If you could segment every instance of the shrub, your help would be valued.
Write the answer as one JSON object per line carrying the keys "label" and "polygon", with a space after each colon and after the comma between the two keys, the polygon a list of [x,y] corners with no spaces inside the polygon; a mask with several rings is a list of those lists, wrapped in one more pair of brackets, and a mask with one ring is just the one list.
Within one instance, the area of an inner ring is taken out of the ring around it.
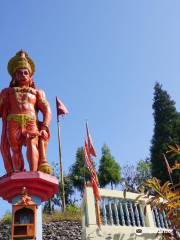
{"label": "shrub", "polygon": [[8,212],[6,213],[5,213],[1,220],[1,223],[6,224],[11,224],[12,220],[12,214]]}

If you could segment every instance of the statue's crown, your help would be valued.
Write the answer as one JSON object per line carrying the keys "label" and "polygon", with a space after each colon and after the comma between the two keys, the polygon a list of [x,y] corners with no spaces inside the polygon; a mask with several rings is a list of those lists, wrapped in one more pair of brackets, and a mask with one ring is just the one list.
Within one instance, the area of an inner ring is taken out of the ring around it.
{"label": "statue's crown", "polygon": [[25,51],[21,50],[20,51],[16,53],[16,55],[9,60],[8,65],[8,71],[11,76],[15,73],[17,69],[24,68],[28,69],[29,72],[31,76],[33,75],[35,70],[35,66],[32,60]]}

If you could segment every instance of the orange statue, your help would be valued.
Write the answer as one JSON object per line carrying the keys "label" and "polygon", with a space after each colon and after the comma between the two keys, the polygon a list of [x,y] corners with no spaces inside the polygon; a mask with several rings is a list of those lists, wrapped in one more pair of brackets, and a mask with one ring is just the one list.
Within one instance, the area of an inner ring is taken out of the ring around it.
{"label": "orange statue", "polygon": [[[8,174],[15,172],[24,171],[24,162],[22,152],[22,145],[26,146],[27,150],[27,158],[29,165],[30,171],[42,171],[50,174],[51,168],[46,159],[46,149],[50,136],[49,127],[51,119],[51,109],[43,91],[37,89],[32,78],[35,68],[33,61],[29,57],[27,53],[21,50],[8,62],[8,71],[12,78],[9,87],[2,90],[0,94],[0,117],[2,117],[3,127],[2,125],[1,147],[1,151],[5,168]],[[39,110],[43,116],[43,122],[38,121],[38,114]]]}
{"label": "orange statue", "polygon": [[23,187],[22,190],[21,195],[21,199],[15,204],[18,205],[23,205],[28,206],[26,205],[31,205],[36,204],[31,200],[33,199],[29,196],[28,191],[26,187]]}

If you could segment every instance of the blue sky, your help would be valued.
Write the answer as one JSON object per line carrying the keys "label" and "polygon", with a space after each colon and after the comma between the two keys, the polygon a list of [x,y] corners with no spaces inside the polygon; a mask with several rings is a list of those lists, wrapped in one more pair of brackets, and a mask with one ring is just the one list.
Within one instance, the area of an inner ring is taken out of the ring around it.
{"label": "blue sky", "polygon": [[[83,145],[83,140],[85,133],[85,122],[87,118],[99,159],[101,155],[101,147],[105,142],[110,148],[112,154],[121,166],[130,163],[135,163],[139,160],[149,156],[150,143],[153,132],[153,121],[152,110],[153,88],[155,82],[159,81],[176,102],[176,107],[179,112],[180,106],[179,84],[180,80],[180,5],[180,1],[152,0],[63,0],[43,1],[29,0],[7,1],[3,0],[1,4],[0,11],[0,89],[7,87],[11,78],[7,72],[7,62],[18,50],[23,49],[27,51],[36,64],[36,72],[34,78],[39,88],[44,89],[53,111],[53,118],[51,126],[51,139],[48,150],[48,162],[58,161],[57,131],[56,124],[55,95],[59,97],[69,109],[70,114],[62,120],[62,153],[65,173],[75,160],[75,153],[78,147]],[[10,206],[0,199],[0,217]],[[0,157],[0,175],[5,174],[2,157]]]}

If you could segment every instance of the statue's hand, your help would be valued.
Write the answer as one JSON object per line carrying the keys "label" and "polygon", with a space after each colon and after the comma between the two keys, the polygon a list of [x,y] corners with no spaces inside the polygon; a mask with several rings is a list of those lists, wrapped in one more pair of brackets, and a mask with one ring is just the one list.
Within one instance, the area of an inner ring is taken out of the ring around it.
{"label": "statue's hand", "polygon": [[42,129],[40,132],[40,136],[44,139],[43,140],[47,141],[49,136],[46,130]]}

